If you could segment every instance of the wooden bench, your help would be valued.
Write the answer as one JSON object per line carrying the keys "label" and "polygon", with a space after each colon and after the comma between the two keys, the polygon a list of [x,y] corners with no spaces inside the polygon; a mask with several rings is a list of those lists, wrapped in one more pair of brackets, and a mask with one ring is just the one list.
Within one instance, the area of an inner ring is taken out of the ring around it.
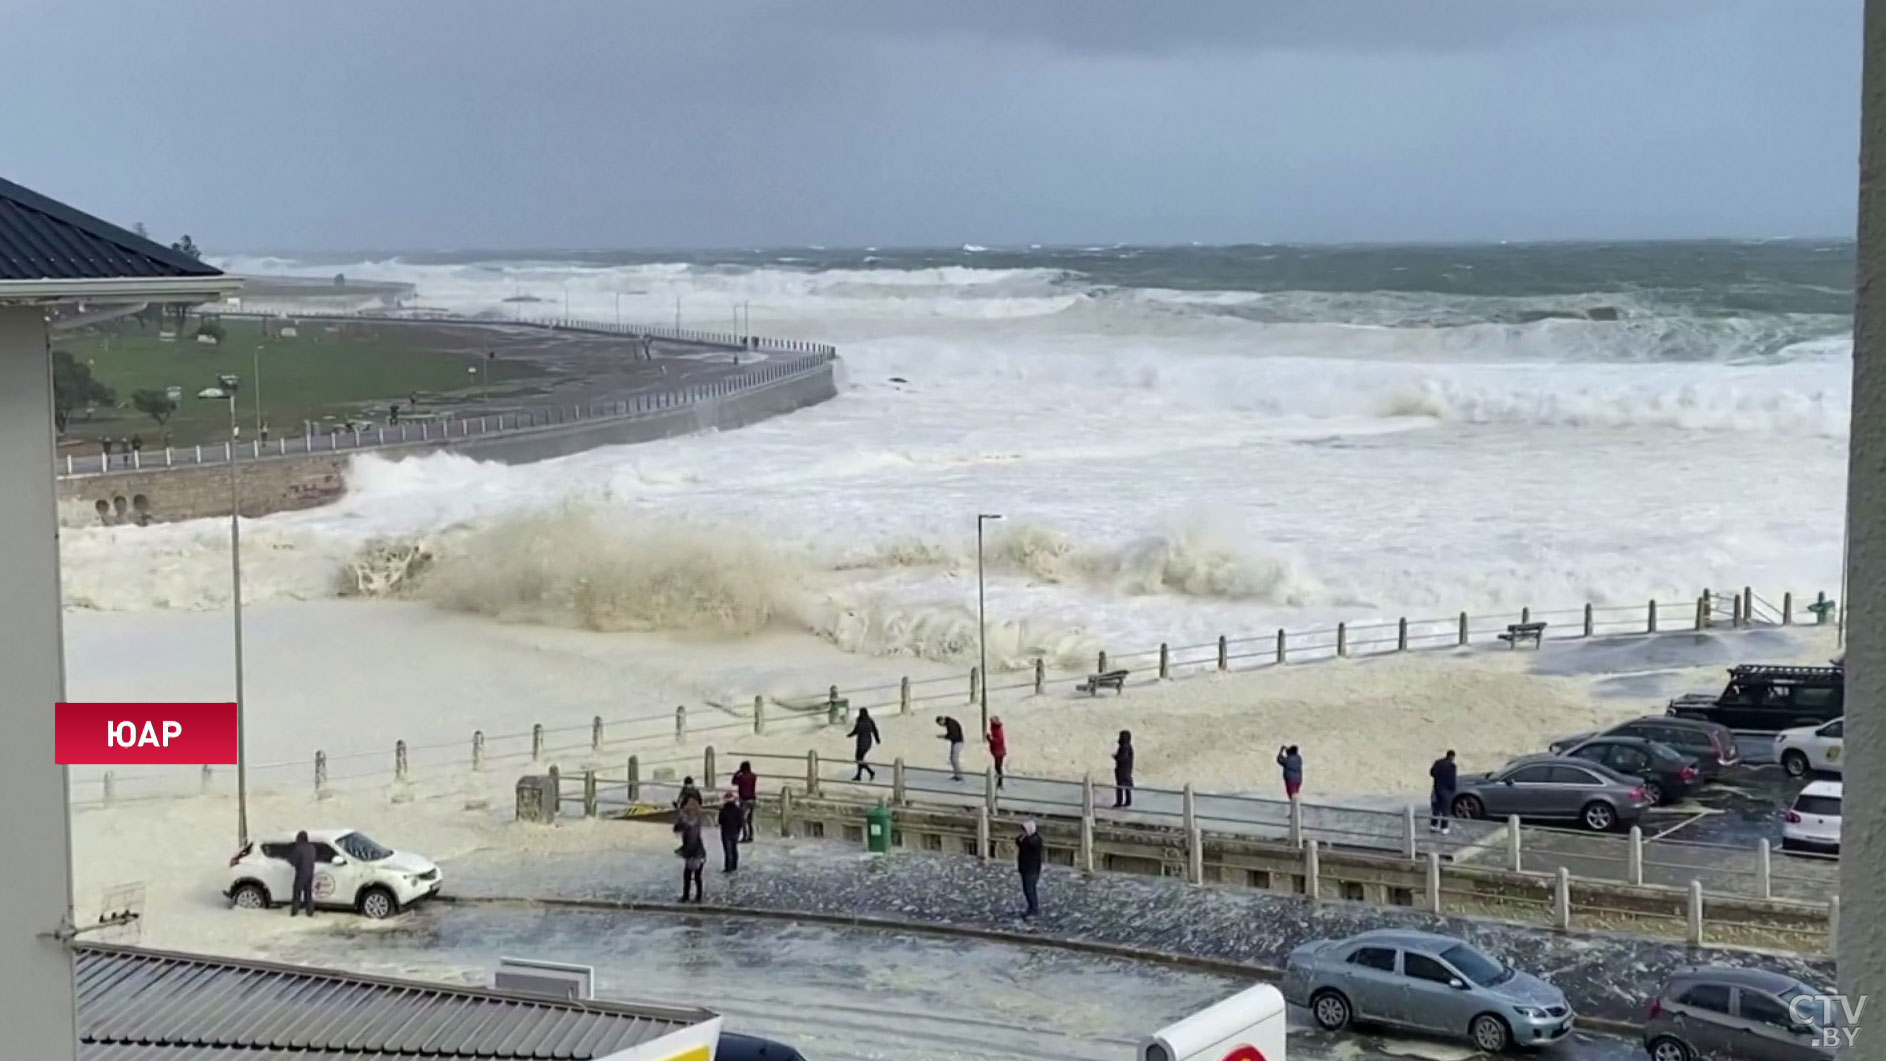
{"label": "wooden bench", "polygon": [[1530,642],[1537,646],[1542,646],[1542,635],[1548,625],[1544,622],[1528,622],[1508,625],[1505,632],[1499,635],[1499,639],[1508,643],[1510,648],[1516,648],[1519,643]]}
{"label": "wooden bench", "polygon": [[1110,688],[1118,694],[1123,692],[1124,682],[1130,672],[1123,669],[1110,671],[1103,673],[1090,675],[1085,682],[1077,686],[1077,690],[1087,692],[1091,695],[1095,695],[1103,688]]}

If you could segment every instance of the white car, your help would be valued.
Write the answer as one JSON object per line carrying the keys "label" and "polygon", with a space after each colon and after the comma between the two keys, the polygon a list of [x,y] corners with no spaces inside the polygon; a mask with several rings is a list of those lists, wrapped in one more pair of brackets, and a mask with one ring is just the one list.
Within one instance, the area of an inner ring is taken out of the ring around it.
{"label": "white car", "polygon": [[1839,854],[1840,840],[1843,786],[1841,781],[1813,781],[1803,788],[1785,815],[1782,830],[1782,846],[1784,851],[1804,851]]}
{"label": "white car", "polygon": [[1805,776],[1811,771],[1843,773],[1842,759],[1844,718],[1823,724],[1786,729],[1775,735],[1775,756],[1790,776],[1797,777]]}
{"label": "white car", "polygon": [[[434,862],[414,853],[393,851],[376,843],[364,833],[353,829],[308,830],[317,858],[311,893],[316,907],[353,910],[371,919],[388,918],[411,904],[435,895],[441,886],[441,874]],[[294,871],[290,857],[296,842],[292,836],[275,836],[260,842],[250,841],[229,863],[229,883],[224,895],[238,908],[260,909],[291,902]]]}

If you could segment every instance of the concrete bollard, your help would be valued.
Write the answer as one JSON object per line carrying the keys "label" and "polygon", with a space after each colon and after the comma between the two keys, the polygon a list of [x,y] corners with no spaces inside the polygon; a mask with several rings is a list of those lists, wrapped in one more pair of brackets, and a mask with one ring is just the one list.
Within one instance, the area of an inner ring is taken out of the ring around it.
{"label": "concrete bollard", "polygon": [[1839,938],[1840,904],[1839,896],[1835,895],[1830,897],[1828,901],[1827,912],[1828,932],[1827,937],[1827,952],[1829,956],[1837,958],[1837,946]]}
{"label": "concrete bollard", "polygon": [[1304,895],[1310,903],[1315,904],[1320,901],[1320,875],[1317,840],[1311,839],[1304,847]]}
{"label": "concrete bollard", "polygon": [[1348,656],[1346,622],[1339,622],[1336,631],[1336,654],[1340,659]]}
{"label": "concrete bollard", "polygon": [[1687,908],[1687,942],[1692,946],[1701,946],[1703,942],[1703,916],[1704,910],[1702,885],[1700,881],[1694,879],[1689,882]]}
{"label": "concrete bollard", "polygon": [[1195,821],[1186,831],[1187,857],[1187,881],[1192,884],[1201,886],[1204,882],[1204,857],[1202,833],[1200,826]]}
{"label": "concrete bollard", "polygon": [[1408,805],[1404,807],[1403,828],[1403,854],[1408,860],[1413,860],[1418,857],[1415,809],[1412,805]]}
{"label": "concrete bollard", "polygon": [[549,817],[553,821],[560,817],[562,802],[560,769],[554,764],[550,764],[547,769],[547,773],[552,793],[552,803]]}
{"label": "concrete bollard", "polygon": [[905,763],[903,757],[897,757],[893,763],[893,793],[892,797],[894,805],[903,806],[908,804],[907,780]]}
{"label": "concrete bollard", "polygon": [[1287,632],[1280,627],[1275,633],[1274,662],[1279,665],[1285,664],[1287,660]]}
{"label": "concrete bollard", "polygon": [[108,770],[103,773],[102,784],[102,802],[105,807],[110,808],[115,803],[115,775],[113,771]]}
{"label": "concrete bollard", "polygon": [[1228,650],[1228,641],[1225,635],[1221,634],[1217,640],[1217,667],[1220,672],[1228,670],[1229,657]]}
{"label": "concrete bollard", "polygon": [[212,766],[203,763],[200,767],[199,780],[199,794],[207,795],[212,788],[213,780]]}
{"label": "concrete bollard", "polygon": [[687,729],[686,714],[687,714],[685,705],[678,705],[675,711],[675,740],[678,745],[685,742]]}
{"label": "concrete bollard", "polygon": [[1158,664],[1158,677],[1162,680],[1170,678],[1170,652],[1168,643],[1163,642],[1159,645]]}
{"label": "concrete bollard", "polygon": [[753,732],[757,735],[763,735],[765,731],[764,696],[756,694],[753,699]]}
{"label": "concrete bollard", "polygon": [[716,751],[712,745],[707,745],[703,753],[703,778],[701,783],[704,791],[713,789],[716,784]]}
{"label": "concrete bollard", "polygon": [[1107,654],[1103,649],[1097,653],[1097,666],[1096,673],[1104,674],[1109,671]]}
{"label": "concrete bollard", "polygon": [[971,666],[969,673],[969,689],[968,704],[977,704],[979,699],[978,693],[981,682],[979,667]]}
{"label": "concrete bollard", "polygon": [[202,463],[202,446],[199,444],[194,447],[194,455],[195,463],[200,464]]}
{"label": "concrete bollard", "polygon": [[1588,602],[1583,606],[1583,636],[1587,638],[1594,636],[1595,629],[1594,618],[1594,609],[1592,604]]}
{"label": "concrete bollard", "polygon": [[317,750],[314,761],[314,777],[315,791],[317,798],[323,798],[327,790],[328,772],[325,752]]}
{"label": "concrete bollard", "polygon": [[397,740],[395,748],[395,780],[402,783],[407,782],[409,773],[407,745],[404,740]]}
{"label": "concrete bollard", "polygon": [[1647,625],[1646,632],[1650,634],[1655,634],[1658,630],[1657,603],[1653,598],[1647,603]]}
{"label": "concrete bollard", "polygon": [[1521,611],[1520,624],[1529,624],[1531,621],[1529,606],[1523,606]]}
{"label": "concrete bollard", "polygon": [[1508,867],[1512,872],[1518,873],[1523,872],[1521,837],[1521,825],[1520,818],[1516,815],[1509,815],[1507,826]]}
{"label": "concrete bollard", "polygon": [[531,759],[533,763],[543,761],[544,747],[544,728],[541,723],[533,724],[531,738]]}
{"label": "concrete bollard", "polygon": [[1561,865],[1557,870],[1554,893],[1555,928],[1561,932],[1568,932],[1571,926],[1570,901],[1571,887],[1569,869]]}
{"label": "concrete bollard", "polygon": [[1793,600],[1791,591],[1785,591],[1782,600],[1782,625],[1792,625],[1793,613]]}
{"label": "concrete bollard", "polygon": [[1038,656],[1034,661],[1034,692],[1037,696],[1045,694],[1045,661]]}
{"label": "concrete bollard", "polygon": [[1744,626],[1753,625],[1754,621],[1754,611],[1755,597],[1751,587],[1745,586],[1742,591],[1742,617]]}
{"label": "concrete bollard", "polygon": [[1302,817],[1302,804],[1300,800],[1290,800],[1288,807],[1288,837],[1290,845],[1294,847],[1299,847],[1303,846]]}
{"label": "concrete bollard", "polygon": [[1458,615],[1458,626],[1457,645],[1465,648],[1469,643],[1469,623],[1468,614],[1464,611]]}
{"label": "concrete bollard", "polygon": [[592,752],[600,752],[604,743],[604,724],[601,715],[592,717],[591,738]]}
{"label": "concrete bollard", "polygon": [[792,821],[793,817],[792,794],[789,787],[783,787],[781,791],[780,804],[780,834],[782,838],[788,839],[792,838]]}
{"label": "concrete bollard", "polygon": [[1643,886],[1643,833],[1640,826],[1633,825],[1630,829],[1627,852],[1627,882],[1634,886]]}
{"label": "concrete bollard", "polygon": [[481,772],[485,765],[485,738],[482,730],[477,730],[473,733],[471,756],[471,768],[473,772]]}
{"label": "concrete bollard", "polygon": [[988,860],[991,856],[991,846],[990,837],[991,825],[989,812],[986,806],[978,806],[976,812],[976,836],[977,856],[979,860]]}
{"label": "concrete bollard", "polygon": [[994,812],[998,807],[998,793],[996,773],[992,763],[985,768],[984,783],[984,804],[990,812]]}
{"label": "concrete bollard", "polygon": [[1709,624],[1709,596],[1707,590],[1697,598],[1694,623],[1694,629],[1698,631],[1706,629]]}
{"label": "concrete bollard", "polygon": [[1188,832],[1196,825],[1196,795],[1192,785],[1187,782],[1182,791],[1182,817],[1183,829]]}
{"label": "concrete bollard", "polygon": [[1082,815],[1091,818],[1095,812],[1095,788],[1092,773],[1085,773],[1082,778],[1081,809]]}
{"label": "concrete bollard", "polygon": [[910,679],[906,676],[900,679],[899,694],[899,709],[901,714],[907,714],[911,711],[912,703]]}
{"label": "concrete bollard", "polygon": [[1739,592],[1732,596],[1731,622],[1732,628],[1742,628],[1745,624],[1745,604],[1742,596]]}
{"label": "concrete bollard", "polygon": [[1764,900],[1772,900],[1771,849],[1769,841],[1765,838],[1760,838],[1757,845],[1757,895]]}
{"label": "concrete bollard", "polygon": [[1398,622],[1397,651],[1404,652],[1408,650],[1408,621],[1406,617],[1401,617]]}
{"label": "concrete bollard", "polygon": [[583,809],[585,817],[592,819],[598,816],[599,804],[596,773],[594,769],[585,769],[583,780]]}
{"label": "concrete bollard", "polygon": [[1078,858],[1078,867],[1083,874],[1092,875],[1095,870],[1095,819],[1090,811],[1083,814],[1080,820],[1080,832]]}
{"label": "concrete bollard", "polygon": [[819,757],[816,750],[809,750],[806,759],[806,794],[810,797],[817,797],[820,793],[820,774]]}
{"label": "concrete bollard", "polygon": [[626,764],[626,799],[631,804],[639,803],[641,798],[640,768],[639,755],[629,755]]}
{"label": "concrete bollard", "polygon": [[1827,606],[1828,602],[1824,591],[1819,591],[1816,597],[1816,603],[1812,610],[1816,617],[1816,625],[1824,625],[1827,621],[1828,615],[1831,609]]}
{"label": "concrete bollard", "polygon": [[836,725],[840,720],[840,700],[838,687],[834,684],[828,688],[827,714],[827,725]]}

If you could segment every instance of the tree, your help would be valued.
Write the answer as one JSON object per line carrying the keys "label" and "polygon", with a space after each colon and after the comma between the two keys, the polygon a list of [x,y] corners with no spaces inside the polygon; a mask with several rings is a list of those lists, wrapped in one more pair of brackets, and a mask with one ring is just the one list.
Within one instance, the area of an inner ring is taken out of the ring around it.
{"label": "tree", "polygon": [[176,411],[178,407],[177,401],[169,397],[168,391],[152,389],[140,389],[133,392],[131,399],[134,407],[152,418],[161,428]]}
{"label": "tree", "polygon": [[200,260],[202,256],[200,250],[189,235],[185,234],[176,242],[172,244],[172,249],[193,258]]}
{"label": "tree", "polygon": [[133,231],[138,237],[149,239],[149,232],[145,224],[141,221],[134,224]]}
{"label": "tree", "polygon": [[54,371],[54,410],[56,426],[61,433],[65,430],[71,411],[83,407],[115,404],[116,398],[115,391],[93,376],[89,365],[80,362],[68,351],[56,349],[51,352]]}

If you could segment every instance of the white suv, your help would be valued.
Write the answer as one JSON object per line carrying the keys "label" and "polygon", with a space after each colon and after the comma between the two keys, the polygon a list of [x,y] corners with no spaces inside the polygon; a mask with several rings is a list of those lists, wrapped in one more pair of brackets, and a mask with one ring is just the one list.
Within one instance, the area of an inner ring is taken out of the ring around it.
{"label": "white suv", "polygon": [[[317,857],[311,893],[316,907],[354,910],[371,919],[387,918],[416,902],[436,894],[442,881],[438,866],[422,856],[384,848],[363,833],[352,829],[308,830]],[[257,909],[290,902],[294,873],[290,857],[296,842],[292,837],[276,836],[258,843],[253,840],[229,861],[229,884],[224,893],[236,907]]]}
{"label": "white suv", "polygon": [[1839,854],[1840,844],[1843,786],[1841,781],[1813,781],[1803,788],[1790,809],[1785,813],[1782,831],[1782,846],[1784,851],[1808,851]]}
{"label": "white suv", "polygon": [[1775,756],[1790,776],[1797,777],[1805,776],[1811,771],[1843,773],[1842,753],[1843,749],[1844,718],[1822,724],[1781,730],[1775,737]]}

